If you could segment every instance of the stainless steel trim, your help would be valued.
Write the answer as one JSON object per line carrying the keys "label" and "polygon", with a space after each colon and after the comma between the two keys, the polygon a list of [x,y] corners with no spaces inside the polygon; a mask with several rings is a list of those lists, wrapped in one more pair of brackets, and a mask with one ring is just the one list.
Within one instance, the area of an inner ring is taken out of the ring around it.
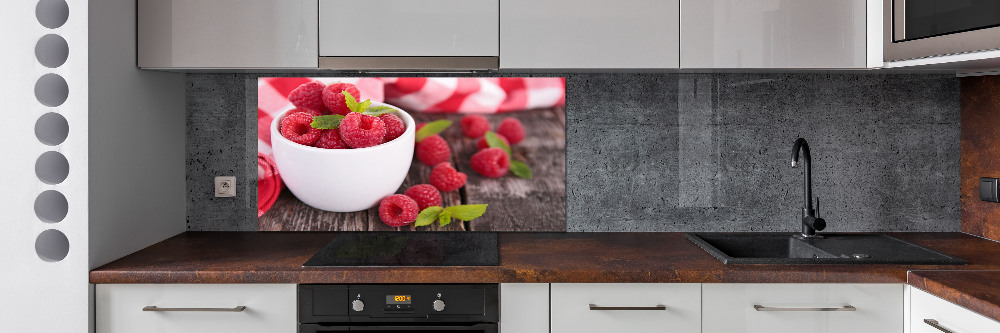
{"label": "stainless steel trim", "polygon": [[1000,27],[995,27],[908,41],[894,42],[893,28],[896,20],[894,0],[883,0],[883,60],[887,62],[907,60],[973,52],[1000,49]]}
{"label": "stainless steel trim", "polygon": [[499,57],[484,56],[482,57],[319,57],[319,69],[346,70],[405,70],[424,71],[447,70],[499,70]]}
{"label": "stainless steel trim", "polygon": [[954,333],[954,332],[941,326],[937,320],[931,319],[925,319],[922,321],[928,325],[943,332],[948,333]]}
{"label": "stainless steel trim", "polygon": [[770,307],[756,304],[753,306],[756,311],[772,311],[781,312],[804,311],[856,311],[857,309],[851,305],[847,305],[839,307]]}
{"label": "stainless steel trim", "polygon": [[142,308],[142,311],[169,312],[243,312],[246,308],[246,306],[238,306],[231,308],[162,308],[155,306],[146,306]]}
{"label": "stainless steel trim", "polygon": [[600,306],[593,304],[589,304],[589,310],[599,310],[604,311],[611,310],[609,311],[626,310],[630,311],[635,310],[666,310],[667,307],[664,305],[659,305],[644,307],[639,306],[637,307],[632,307],[628,306],[626,307],[616,307]]}

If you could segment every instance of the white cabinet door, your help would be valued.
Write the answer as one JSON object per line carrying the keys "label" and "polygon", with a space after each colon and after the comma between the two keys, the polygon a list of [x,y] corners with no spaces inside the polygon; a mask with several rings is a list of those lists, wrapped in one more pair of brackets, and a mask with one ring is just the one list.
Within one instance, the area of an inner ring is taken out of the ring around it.
{"label": "white cabinet door", "polygon": [[594,68],[677,68],[679,55],[679,13],[678,0],[651,1],[647,0],[620,0],[611,2],[594,0],[502,0],[501,5],[500,68],[565,68],[569,69]]}
{"label": "white cabinet door", "polygon": [[500,333],[549,333],[549,283],[505,283],[500,285]]}
{"label": "white cabinet door", "polygon": [[932,323],[944,329],[954,333],[1000,332],[1000,323],[918,289],[910,287],[910,323],[911,331],[906,333],[942,333],[941,329],[934,327]]}
{"label": "white cabinet door", "polygon": [[560,284],[551,284],[551,333],[600,333],[617,332],[640,333],[664,332],[679,333],[699,333],[701,328],[700,284],[660,284],[646,283],[624,284]]}
{"label": "white cabinet door", "polygon": [[[794,1],[776,0],[681,0],[681,68],[867,68],[866,48],[867,42],[867,0],[798,0]],[[880,34],[874,34],[881,42]]]}
{"label": "white cabinet door", "polygon": [[[188,284],[184,285],[170,284],[97,284],[96,289],[96,332],[102,333],[163,332],[203,333],[216,332],[268,333],[297,331],[297,315],[296,284]],[[209,309],[231,309],[244,305],[243,311],[235,312],[212,311]],[[143,311],[146,306],[154,306],[164,311]],[[169,311],[179,309],[198,308],[199,311]]]}
{"label": "white cabinet door", "polygon": [[[898,284],[703,284],[703,333],[837,333],[841,332],[864,333],[903,332],[904,285]],[[853,306],[856,311],[822,311],[818,309],[842,309],[846,306]]]}
{"label": "white cabinet door", "polygon": [[317,68],[317,0],[211,0],[138,0],[138,66],[142,68]]}
{"label": "white cabinet door", "polygon": [[344,56],[348,57],[385,56],[416,57],[421,56],[499,56],[499,0],[319,0],[319,56]]}

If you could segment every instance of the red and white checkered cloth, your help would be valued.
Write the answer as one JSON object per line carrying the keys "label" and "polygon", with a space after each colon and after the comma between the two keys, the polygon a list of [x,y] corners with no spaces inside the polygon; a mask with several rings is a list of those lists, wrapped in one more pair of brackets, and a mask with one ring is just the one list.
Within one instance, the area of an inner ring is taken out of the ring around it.
{"label": "red and white checkered cloth", "polygon": [[263,215],[273,204],[281,190],[280,176],[271,157],[270,124],[276,115],[294,107],[287,99],[287,94],[302,84],[312,81],[317,81],[327,84],[335,82],[348,82],[357,85],[361,93],[361,100],[370,99],[377,102],[386,102],[410,112],[475,113],[495,113],[561,106],[565,104],[565,78],[433,78],[417,77],[395,78],[322,78],[283,77],[279,78],[259,78],[258,86],[258,216]]}

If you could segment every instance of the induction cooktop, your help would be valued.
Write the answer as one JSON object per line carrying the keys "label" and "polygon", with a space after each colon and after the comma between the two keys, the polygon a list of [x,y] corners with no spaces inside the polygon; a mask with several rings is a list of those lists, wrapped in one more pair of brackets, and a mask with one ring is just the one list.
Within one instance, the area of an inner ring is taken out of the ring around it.
{"label": "induction cooktop", "polygon": [[343,232],[336,235],[334,239],[305,263],[303,267],[344,266],[495,266],[499,264],[497,233],[481,232]]}

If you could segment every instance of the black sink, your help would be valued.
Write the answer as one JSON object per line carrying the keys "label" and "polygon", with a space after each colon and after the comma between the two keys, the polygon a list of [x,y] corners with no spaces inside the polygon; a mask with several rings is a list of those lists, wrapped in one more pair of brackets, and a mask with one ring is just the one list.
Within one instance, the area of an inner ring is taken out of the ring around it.
{"label": "black sink", "polygon": [[964,260],[943,254],[885,235],[875,234],[826,234],[819,238],[802,238],[792,233],[687,233],[687,238],[725,264],[903,264],[926,265],[956,265],[967,264]]}

